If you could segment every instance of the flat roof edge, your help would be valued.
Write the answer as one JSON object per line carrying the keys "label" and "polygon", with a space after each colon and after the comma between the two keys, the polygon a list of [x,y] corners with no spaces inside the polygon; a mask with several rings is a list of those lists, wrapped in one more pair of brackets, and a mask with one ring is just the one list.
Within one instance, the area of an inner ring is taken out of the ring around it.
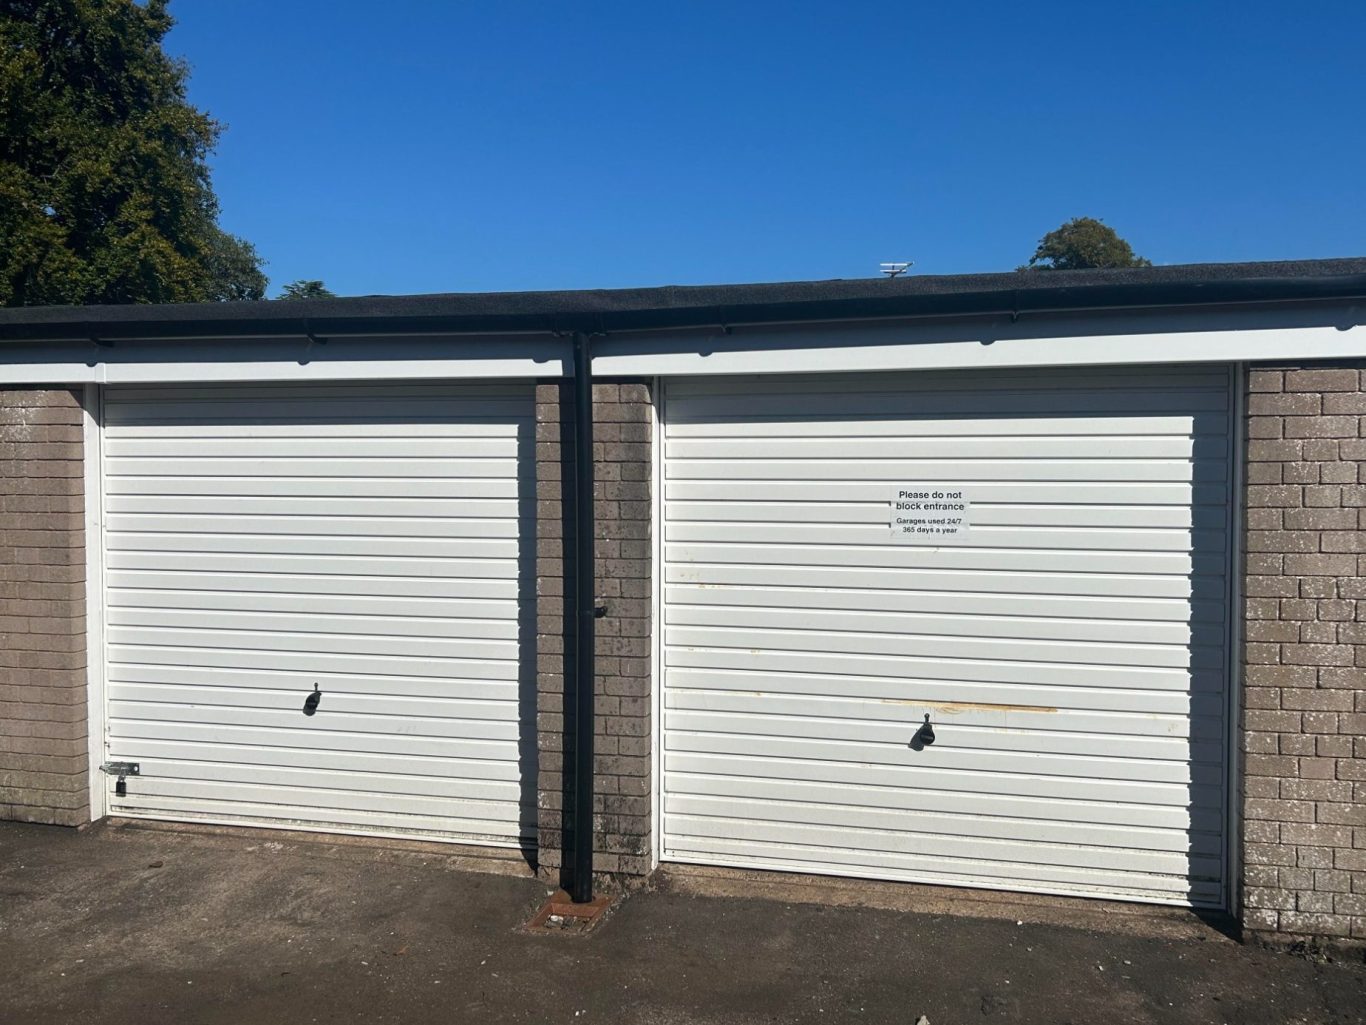
{"label": "flat roof edge", "polygon": [[1048,271],[894,280],[863,279],[747,285],[566,292],[359,297],[311,301],[148,306],[34,307],[0,309],[0,343],[175,338],[452,334],[539,334],[580,330],[604,333],[844,320],[1013,315],[1305,302],[1354,302],[1366,300],[1365,258],[1285,264],[1197,265],[1108,272]]}

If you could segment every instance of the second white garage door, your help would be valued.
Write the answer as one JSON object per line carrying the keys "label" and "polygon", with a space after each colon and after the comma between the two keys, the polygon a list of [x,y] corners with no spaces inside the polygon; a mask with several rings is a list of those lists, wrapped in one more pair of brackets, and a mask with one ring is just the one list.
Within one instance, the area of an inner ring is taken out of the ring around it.
{"label": "second white garage door", "polygon": [[[663,856],[671,860],[1220,906],[1225,896],[1231,374],[1218,368],[1183,371],[1068,372],[699,379],[670,384],[665,404]],[[916,734],[928,714],[936,738],[928,746]]]}
{"label": "second white garage door", "polygon": [[128,780],[126,797],[109,793],[111,814],[407,835],[507,846],[530,843],[534,820],[535,766],[532,636],[532,406],[529,386],[433,384],[109,389],[103,409],[108,759],[139,762],[142,775]]}

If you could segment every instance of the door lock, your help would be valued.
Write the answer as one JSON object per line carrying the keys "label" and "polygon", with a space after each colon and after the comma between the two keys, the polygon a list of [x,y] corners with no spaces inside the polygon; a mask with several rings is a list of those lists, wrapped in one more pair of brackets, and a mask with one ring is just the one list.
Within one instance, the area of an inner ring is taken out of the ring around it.
{"label": "door lock", "polygon": [[107,774],[116,776],[115,795],[119,797],[127,796],[126,778],[131,775],[136,776],[140,775],[140,763],[123,761],[110,761],[101,764],[100,769]]}

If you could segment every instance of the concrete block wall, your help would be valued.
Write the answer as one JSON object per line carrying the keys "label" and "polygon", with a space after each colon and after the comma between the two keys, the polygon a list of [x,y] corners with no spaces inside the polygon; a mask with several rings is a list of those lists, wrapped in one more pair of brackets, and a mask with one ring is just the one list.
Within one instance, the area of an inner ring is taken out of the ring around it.
{"label": "concrete block wall", "polygon": [[[594,385],[594,431],[596,547],[596,594],[607,611],[596,623],[595,738],[595,870],[616,885],[626,885],[649,874],[651,843],[651,397],[646,383],[609,382]],[[561,881],[566,822],[570,820],[572,779],[564,770],[566,757],[572,757],[573,719],[565,707],[566,652],[572,652],[572,613],[564,597],[573,590],[573,382],[553,382],[537,386],[537,732],[539,767],[538,807],[539,867],[545,879]]]}
{"label": "concrete block wall", "polygon": [[85,575],[82,411],[78,397],[71,390],[0,388],[0,819],[72,825],[89,822],[86,687]]}
{"label": "concrete block wall", "polygon": [[1299,937],[1349,942],[1366,940],[1366,365],[1255,368],[1250,371],[1247,416],[1245,689],[1243,707],[1243,924],[1250,935],[1283,940]]}

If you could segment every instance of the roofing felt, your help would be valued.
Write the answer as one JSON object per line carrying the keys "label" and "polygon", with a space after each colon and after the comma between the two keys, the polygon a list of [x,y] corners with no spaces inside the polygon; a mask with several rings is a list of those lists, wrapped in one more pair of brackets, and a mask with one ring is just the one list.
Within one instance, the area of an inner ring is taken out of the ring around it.
{"label": "roofing felt", "polygon": [[166,338],[372,334],[541,332],[578,330],[611,332],[704,326],[878,318],[950,316],[1304,301],[1353,301],[1366,298],[1366,257],[1321,260],[1177,265],[1129,269],[1016,271],[999,273],[745,284],[560,291],[438,294],[189,304],[21,307],[0,309],[0,341]]}

